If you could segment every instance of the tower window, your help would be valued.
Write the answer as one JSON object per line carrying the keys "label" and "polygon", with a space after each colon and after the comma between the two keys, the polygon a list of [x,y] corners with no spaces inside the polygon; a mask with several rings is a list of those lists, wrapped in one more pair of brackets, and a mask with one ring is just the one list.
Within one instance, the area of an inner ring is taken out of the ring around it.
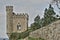
{"label": "tower window", "polygon": [[21,25],[18,24],[17,26],[17,30],[20,30],[21,29]]}

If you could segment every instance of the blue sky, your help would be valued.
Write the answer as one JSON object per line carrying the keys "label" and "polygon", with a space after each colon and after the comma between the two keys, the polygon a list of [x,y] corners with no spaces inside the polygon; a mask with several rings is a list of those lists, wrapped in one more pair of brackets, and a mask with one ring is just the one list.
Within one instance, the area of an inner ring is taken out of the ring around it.
{"label": "blue sky", "polygon": [[[32,22],[33,23],[34,20],[32,20],[36,17],[35,16],[39,14],[41,18],[42,18],[44,10],[44,9],[48,7],[49,3],[51,0],[0,0],[0,37],[7,37],[6,32],[6,9],[5,11],[7,5],[8,6],[13,6],[15,8],[13,9],[15,13],[28,13],[29,17],[29,26]],[[56,7],[56,6],[52,6],[55,7],[55,11],[58,13],[57,9],[58,10]]]}

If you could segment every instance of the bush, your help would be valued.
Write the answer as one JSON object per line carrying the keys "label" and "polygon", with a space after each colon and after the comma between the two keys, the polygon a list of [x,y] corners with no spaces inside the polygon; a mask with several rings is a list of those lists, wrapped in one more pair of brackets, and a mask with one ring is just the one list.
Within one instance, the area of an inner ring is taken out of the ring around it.
{"label": "bush", "polygon": [[28,40],[45,40],[42,38],[36,38],[28,37]]}
{"label": "bush", "polygon": [[23,39],[28,36],[29,36],[29,32],[31,31],[24,31],[26,32],[18,33],[12,33],[10,36],[10,40],[12,40],[15,39],[13,40]]}

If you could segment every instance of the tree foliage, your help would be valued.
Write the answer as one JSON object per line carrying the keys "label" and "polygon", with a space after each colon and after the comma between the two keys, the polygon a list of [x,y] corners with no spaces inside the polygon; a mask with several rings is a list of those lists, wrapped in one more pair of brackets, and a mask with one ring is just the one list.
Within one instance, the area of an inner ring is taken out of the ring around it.
{"label": "tree foliage", "polygon": [[44,14],[44,25],[50,24],[52,22],[58,19],[55,17],[56,13],[55,13],[53,8],[50,3],[48,10],[46,7]]}
{"label": "tree foliage", "polygon": [[60,16],[58,15],[56,15],[56,14],[53,7],[52,7],[50,3],[48,10],[46,7],[44,13],[44,18],[40,19],[40,16],[38,14],[35,18],[34,21],[35,22],[31,24],[31,29],[35,30],[47,25],[59,19],[60,18],[56,18]]}
{"label": "tree foliage", "polygon": [[40,24],[40,17],[41,16],[37,15],[34,20],[34,23],[31,24],[31,29],[34,30],[39,29],[41,27]]}
{"label": "tree foliage", "polygon": [[60,11],[60,7],[59,3],[60,5],[60,0],[52,0],[51,3],[51,4],[55,4]]}
{"label": "tree foliage", "polygon": [[19,33],[15,32],[17,33],[12,33],[10,36],[10,40],[14,40],[23,39],[28,36],[29,36],[29,32],[31,31],[24,31],[26,32]]}
{"label": "tree foliage", "polygon": [[46,40],[42,38],[40,38],[28,37],[28,40]]}

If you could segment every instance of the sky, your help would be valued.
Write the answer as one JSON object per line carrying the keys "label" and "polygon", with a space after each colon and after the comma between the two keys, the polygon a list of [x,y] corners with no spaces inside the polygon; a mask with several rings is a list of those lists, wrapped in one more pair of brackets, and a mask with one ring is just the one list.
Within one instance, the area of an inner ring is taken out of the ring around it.
{"label": "sky", "polygon": [[[34,22],[34,18],[38,15],[40,15],[41,19],[43,17],[44,9],[47,8],[48,8],[48,6],[51,0],[0,0],[0,37],[4,37],[3,38],[5,37],[8,38],[6,34],[6,6],[13,6],[13,12],[18,13],[28,13],[29,17],[29,27],[30,25],[30,24]],[[56,7],[56,6],[52,6],[55,7],[55,11],[58,13],[57,9],[58,10]]]}

